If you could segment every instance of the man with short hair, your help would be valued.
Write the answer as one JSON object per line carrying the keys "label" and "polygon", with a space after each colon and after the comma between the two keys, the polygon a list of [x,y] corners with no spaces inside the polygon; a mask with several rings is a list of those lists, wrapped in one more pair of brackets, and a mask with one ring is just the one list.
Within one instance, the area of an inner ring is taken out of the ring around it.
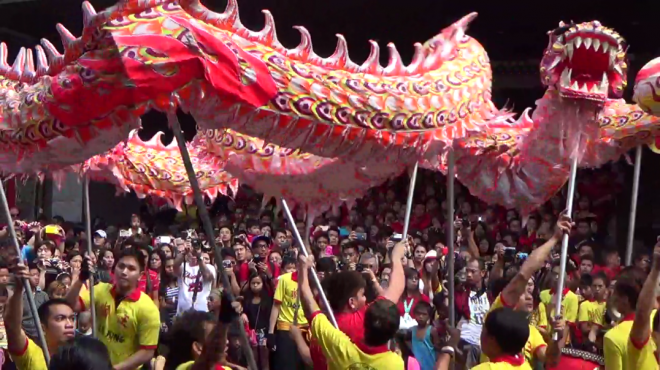
{"label": "man with short hair", "polygon": [[[22,284],[25,278],[30,278],[30,273],[28,267],[18,262],[13,270],[16,279],[14,293],[9,299],[4,314],[4,320],[8,343],[8,350],[18,370],[46,370],[47,366],[42,348],[29,338],[21,327],[23,322],[24,301],[23,297],[26,287]],[[60,346],[74,339],[75,335],[75,313],[69,304],[61,299],[52,299],[42,304],[38,309],[38,315],[41,322],[49,353],[54,355]]]}
{"label": "man with short hair", "polygon": [[[132,370],[138,368],[151,360],[157,347],[160,329],[160,312],[150,297],[138,289],[139,278],[146,267],[140,252],[133,247],[122,250],[116,261],[114,272],[115,284],[101,283],[97,284],[94,289],[95,295],[94,303],[97,316],[97,331],[98,337],[107,348],[115,370]],[[66,297],[67,302],[78,312],[86,311],[91,304],[88,290],[80,291],[89,276],[89,270],[93,263],[92,257],[87,256],[85,262],[88,266],[81,271],[81,278],[73,283]]]}
{"label": "man with short hair", "polygon": [[372,271],[374,276],[378,276],[377,275],[379,271],[378,260],[374,255],[368,252],[363,254],[360,258],[360,263],[362,266],[364,270],[370,270]]}
{"label": "man with short hair", "polygon": [[342,261],[345,265],[345,269],[351,271],[356,270],[356,266],[359,260],[360,256],[359,252],[359,248],[356,242],[352,241],[345,244],[342,248]]}
{"label": "man with short hair", "polygon": [[363,340],[356,343],[331,324],[326,315],[322,313],[317,304],[309,284],[308,271],[313,265],[313,256],[306,257],[301,255],[299,261],[300,300],[306,316],[311,324],[312,337],[322,350],[327,362],[328,370],[340,370],[356,368],[370,368],[384,370],[404,369],[403,359],[397,354],[389,350],[387,344],[394,336],[398,330],[400,317],[396,304],[388,299],[379,299],[374,302],[366,309],[363,324]]}
{"label": "man with short hair", "polygon": [[[41,272],[36,264],[29,264],[29,276],[30,288],[33,292],[34,302],[37,309],[43,304],[49,300],[48,294],[40,289],[38,289]],[[28,337],[33,340],[38,340],[38,331],[34,323],[33,315],[28,302],[27,293],[23,290],[23,314],[22,327]]]}
{"label": "man with short hair", "polygon": [[177,315],[190,309],[194,309],[200,311],[208,311],[207,299],[210,294],[212,285],[216,278],[216,271],[214,266],[205,262],[202,253],[201,248],[193,248],[191,241],[185,241],[179,248],[179,253],[174,261],[174,275],[178,277],[179,294],[178,299]]}
{"label": "man with short hair", "polygon": [[579,275],[590,274],[591,274],[594,268],[594,261],[593,256],[589,255],[585,255],[581,257],[579,269]]}

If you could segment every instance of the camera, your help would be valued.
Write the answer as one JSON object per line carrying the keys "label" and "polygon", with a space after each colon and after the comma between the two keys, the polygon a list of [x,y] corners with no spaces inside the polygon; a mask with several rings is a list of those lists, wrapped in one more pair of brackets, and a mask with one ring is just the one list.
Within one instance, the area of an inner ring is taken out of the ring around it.
{"label": "camera", "polygon": [[195,238],[190,240],[192,246],[195,250],[199,250],[202,248],[202,244],[200,240]]}
{"label": "camera", "polygon": [[364,270],[364,265],[360,263],[356,264],[356,271],[361,272],[365,271]]}
{"label": "camera", "polygon": [[232,267],[232,261],[230,260],[223,260],[222,262],[223,268],[227,269]]}
{"label": "camera", "polygon": [[339,271],[344,271],[346,266],[346,264],[345,263],[340,261],[339,263],[338,261],[337,267]]}
{"label": "camera", "polygon": [[512,247],[505,247],[504,250],[504,260],[505,262],[509,262],[513,261],[515,257],[517,252],[516,248]]}
{"label": "camera", "polygon": [[400,242],[403,238],[403,235],[398,233],[394,233],[390,238],[389,240],[395,243],[396,243]]}
{"label": "camera", "polygon": [[516,254],[516,258],[520,261],[525,261],[529,256],[529,254],[527,253],[523,253],[521,252]]}
{"label": "camera", "polygon": [[363,240],[361,241],[367,240],[367,234],[365,233],[358,233],[354,234],[356,235],[356,240]]}
{"label": "camera", "polygon": [[253,257],[252,261],[256,264],[264,262],[264,258],[258,255],[257,255]]}

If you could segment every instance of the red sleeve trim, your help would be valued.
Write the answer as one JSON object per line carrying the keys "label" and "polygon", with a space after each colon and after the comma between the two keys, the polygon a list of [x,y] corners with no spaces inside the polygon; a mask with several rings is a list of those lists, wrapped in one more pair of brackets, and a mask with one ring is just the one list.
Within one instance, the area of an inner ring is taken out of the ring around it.
{"label": "red sleeve trim", "polygon": [[78,302],[81,308],[81,312],[84,311],[86,311],[86,307],[82,298],[80,297],[78,297]]}
{"label": "red sleeve trim", "polygon": [[156,345],[140,345],[139,349],[153,350],[157,349],[158,346]]}
{"label": "red sleeve trim", "polygon": [[645,345],[649,342],[650,338],[650,336],[647,336],[645,340],[641,342],[636,341],[631,335],[630,340],[630,341],[637,350],[639,350],[643,349]]}
{"label": "red sleeve trim", "polygon": [[274,303],[281,304],[282,302],[280,300],[274,299]]}
{"label": "red sleeve trim", "polygon": [[27,350],[29,345],[29,341],[27,337],[26,337],[24,346],[21,351],[15,352],[10,349],[9,348],[9,353],[13,356],[21,357],[22,356],[26,353]]}
{"label": "red sleeve trim", "polygon": [[505,301],[504,297],[501,293],[500,295],[500,300],[503,306],[509,308],[513,308],[514,305],[511,305]]}
{"label": "red sleeve trim", "polygon": [[547,346],[547,344],[543,344],[539,346],[535,349],[534,354],[535,355],[537,355],[538,351],[543,348],[546,348]]}
{"label": "red sleeve trim", "polygon": [[318,310],[314,312],[313,312],[309,318],[309,320],[310,324],[314,319],[314,318],[320,314],[321,314],[323,313],[319,310]]}

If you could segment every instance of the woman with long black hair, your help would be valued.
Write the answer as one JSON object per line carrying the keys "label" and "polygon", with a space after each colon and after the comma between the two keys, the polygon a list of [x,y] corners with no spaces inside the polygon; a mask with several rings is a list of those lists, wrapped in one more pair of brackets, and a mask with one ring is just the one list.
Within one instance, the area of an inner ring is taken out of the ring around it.
{"label": "woman with long black hair", "polygon": [[248,280],[248,287],[245,291],[243,305],[243,319],[247,321],[252,344],[252,350],[259,368],[265,370],[269,370],[269,351],[266,345],[266,336],[268,329],[270,314],[273,302],[272,296],[268,292],[274,290],[269,286],[272,282],[263,274],[259,274],[253,273]]}

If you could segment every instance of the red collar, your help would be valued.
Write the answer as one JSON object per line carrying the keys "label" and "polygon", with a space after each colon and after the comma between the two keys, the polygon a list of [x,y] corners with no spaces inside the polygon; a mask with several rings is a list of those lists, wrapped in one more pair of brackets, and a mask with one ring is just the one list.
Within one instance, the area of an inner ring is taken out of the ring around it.
{"label": "red collar", "polygon": [[298,282],[298,273],[299,272],[295,271],[291,273],[291,280],[295,282]]}
{"label": "red collar", "polygon": [[386,344],[379,346],[374,347],[366,345],[363,341],[359,341],[356,345],[362,352],[368,355],[375,355],[387,352],[389,351],[387,344]]}
{"label": "red collar", "polygon": [[620,321],[621,322],[629,321],[633,321],[635,317],[635,313],[633,312],[623,317]]}
{"label": "red collar", "polygon": [[[566,287],[566,288],[563,289],[562,293],[562,297],[566,295],[570,289]],[[550,294],[553,295],[555,294],[556,290],[556,288],[551,288],[550,290]]]}
{"label": "red collar", "polygon": [[[125,299],[127,299],[134,302],[138,301],[141,296],[142,292],[138,289],[135,289],[125,296]],[[114,299],[115,297],[116,299],[116,290],[114,284],[111,289],[111,293]]]}
{"label": "red collar", "polygon": [[525,359],[523,355],[519,354],[515,356],[508,355],[503,355],[490,360],[490,362],[494,363],[505,362],[514,366],[520,366],[524,363]]}

